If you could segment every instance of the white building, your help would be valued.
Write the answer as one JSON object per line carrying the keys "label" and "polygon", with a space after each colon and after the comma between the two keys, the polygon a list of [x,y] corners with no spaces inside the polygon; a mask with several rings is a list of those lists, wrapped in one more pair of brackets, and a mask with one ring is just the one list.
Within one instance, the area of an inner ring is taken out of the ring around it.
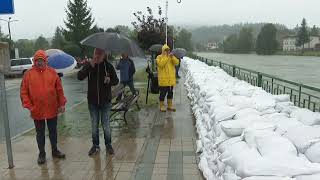
{"label": "white building", "polygon": [[[283,51],[294,51],[301,50],[303,46],[296,46],[297,36],[288,36],[284,38],[283,43]],[[319,36],[310,36],[310,42],[306,43],[304,46],[305,49],[308,49],[315,50],[318,45],[319,47],[320,41]]]}
{"label": "white building", "polygon": [[207,45],[207,50],[215,50],[219,48],[218,45],[218,43],[214,42],[208,42]]}

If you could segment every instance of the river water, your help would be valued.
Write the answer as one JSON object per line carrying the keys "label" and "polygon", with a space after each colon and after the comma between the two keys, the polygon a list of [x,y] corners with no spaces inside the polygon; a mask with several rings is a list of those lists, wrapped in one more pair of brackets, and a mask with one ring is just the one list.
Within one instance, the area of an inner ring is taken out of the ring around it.
{"label": "river water", "polygon": [[279,77],[283,79],[289,80],[311,86],[315,87],[320,88],[320,57],[296,56],[281,56],[277,55],[271,56],[259,56],[255,54],[234,54],[212,53],[197,53],[197,55],[203,57],[214,60],[236,65],[245,68],[250,69],[272,75]]}

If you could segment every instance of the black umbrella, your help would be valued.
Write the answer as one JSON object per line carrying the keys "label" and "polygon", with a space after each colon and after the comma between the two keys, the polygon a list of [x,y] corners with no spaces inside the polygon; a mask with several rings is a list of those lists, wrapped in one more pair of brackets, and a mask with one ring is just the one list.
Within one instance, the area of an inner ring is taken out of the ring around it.
{"label": "black umbrella", "polygon": [[149,51],[153,52],[157,52],[157,53],[162,51],[162,49],[163,45],[161,44],[156,44],[152,45],[149,49]]}
{"label": "black umbrella", "polygon": [[123,35],[117,33],[105,32],[99,32],[101,33],[96,33],[89,36],[80,42],[83,45],[92,46],[90,47],[99,48],[105,50],[106,52],[115,53],[125,53],[129,55],[129,56],[138,57],[144,57],[144,53],[143,52],[136,43],[127,37]]}
{"label": "black umbrella", "polygon": [[183,48],[177,48],[173,50],[172,51],[171,53],[176,57],[180,59],[180,58],[184,57],[187,53],[187,51]]}

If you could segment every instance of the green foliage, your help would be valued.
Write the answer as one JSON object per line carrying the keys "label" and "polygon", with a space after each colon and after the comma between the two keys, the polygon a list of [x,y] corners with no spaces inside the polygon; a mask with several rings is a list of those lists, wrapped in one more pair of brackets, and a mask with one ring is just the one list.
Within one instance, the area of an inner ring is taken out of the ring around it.
{"label": "green foliage", "polygon": [[66,43],[66,42],[61,29],[58,27],[57,27],[53,38],[52,41],[51,48],[58,49],[63,49]]}
{"label": "green foliage", "polygon": [[156,44],[164,44],[165,42],[165,18],[160,16],[162,16],[162,9],[159,5],[158,10],[158,17],[155,17],[151,8],[147,6],[147,14],[143,14],[142,11],[135,12],[134,15],[136,19],[137,20],[131,23],[134,27],[134,28],[137,33],[137,39],[143,49],[147,50],[151,45]]}
{"label": "green foliage", "polygon": [[36,40],[34,44],[34,49],[37,50],[42,49],[44,50],[49,49],[49,43],[42,35],[40,36],[36,39]]}
{"label": "green foliage", "polygon": [[314,25],[311,30],[310,32],[310,36],[319,36],[319,29]]}
{"label": "green foliage", "polygon": [[256,43],[256,50],[257,54],[262,55],[273,55],[271,54],[277,53],[276,52],[278,48],[278,42],[276,38],[277,31],[276,27],[272,24],[266,24],[261,30],[261,31],[258,36]]}
{"label": "green foliage", "polygon": [[229,36],[224,40],[223,44],[224,50],[225,53],[237,53],[238,51],[238,38],[236,34],[234,34]]}
{"label": "green foliage", "polygon": [[192,40],[191,42],[192,37],[192,33],[186,30],[187,29],[183,29],[178,33],[177,38],[175,43],[175,47],[180,48],[184,48],[188,51],[192,51],[193,49]]}
{"label": "green foliage", "polygon": [[253,40],[252,29],[250,28],[244,28],[240,31],[238,39],[238,52],[241,53],[250,53],[253,47]]}
{"label": "green foliage", "polygon": [[[80,41],[82,40],[95,31],[100,30],[96,25],[94,29],[93,26],[94,20],[91,13],[91,8],[88,7],[87,0],[69,0],[68,3],[66,12],[67,16],[65,21],[64,22],[66,29],[64,29],[63,33],[66,40],[71,42],[75,44],[81,48],[81,54],[84,55],[87,48],[84,47],[80,45]],[[75,47],[74,44],[73,47]]]}
{"label": "green foliage", "polygon": [[35,52],[34,45],[35,45],[33,41],[26,39],[19,39],[19,40],[15,42],[15,47],[19,49],[19,56],[22,57],[32,57]]}
{"label": "green foliage", "polygon": [[81,55],[81,50],[80,46],[72,42],[66,42],[68,43],[64,46],[63,51],[71,55],[77,57],[75,56],[79,56],[80,53]]}
{"label": "green foliage", "polygon": [[298,31],[298,35],[296,43],[297,46],[302,46],[302,52],[304,49],[304,44],[310,41],[309,33],[307,27],[308,29],[306,20],[304,17],[301,24],[301,26]]}

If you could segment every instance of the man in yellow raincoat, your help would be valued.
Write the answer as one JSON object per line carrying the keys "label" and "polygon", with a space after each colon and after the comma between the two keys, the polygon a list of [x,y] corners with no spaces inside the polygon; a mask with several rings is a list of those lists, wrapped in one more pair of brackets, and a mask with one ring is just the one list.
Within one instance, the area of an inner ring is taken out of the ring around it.
{"label": "man in yellow raincoat", "polygon": [[160,98],[160,111],[165,112],[166,110],[164,103],[165,99],[166,96],[167,98],[167,103],[168,105],[167,110],[170,111],[176,111],[176,110],[173,105],[173,89],[176,84],[176,71],[175,66],[179,64],[179,60],[174,56],[170,53],[170,49],[168,45],[165,44],[162,48],[162,54],[158,56],[157,56],[156,60],[158,71],[158,78],[160,94],[159,100]]}

